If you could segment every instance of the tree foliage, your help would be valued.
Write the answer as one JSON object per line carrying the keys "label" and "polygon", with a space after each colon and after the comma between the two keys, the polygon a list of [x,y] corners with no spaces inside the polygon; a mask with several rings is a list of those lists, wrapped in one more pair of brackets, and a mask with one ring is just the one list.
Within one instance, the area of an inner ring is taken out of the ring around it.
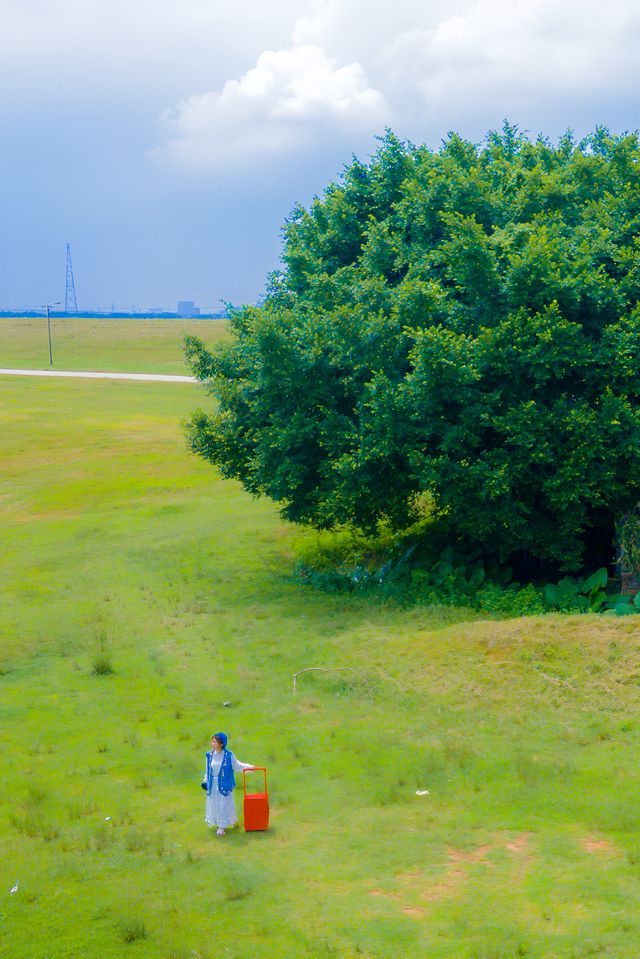
{"label": "tree foliage", "polygon": [[541,137],[534,142],[507,124],[478,147],[451,133],[438,151],[405,143],[388,132],[368,164],[355,159],[308,209],[297,207],[284,227],[283,268],[273,275],[264,305],[236,310],[231,321],[233,341],[209,352],[198,339],[188,339],[185,350],[194,370],[219,400],[216,413],[197,412],[187,426],[191,447],[253,493],[272,497],[289,520],[324,527],[349,522],[366,530],[383,518],[399,527],[410,521],[419,495],[427,491],[455,537],[505,558],[519,549],[570,568],[581,564],[585,537],[595,526],[608,528],[640,498],[640,147],[636,135],[612,136],[603,128],[578,144],[569,132],[554,146]]}

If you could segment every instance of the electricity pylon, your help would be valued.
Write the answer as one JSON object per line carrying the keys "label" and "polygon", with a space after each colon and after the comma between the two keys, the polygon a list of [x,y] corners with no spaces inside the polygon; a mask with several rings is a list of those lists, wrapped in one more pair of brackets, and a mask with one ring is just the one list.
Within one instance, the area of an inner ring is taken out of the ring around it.
{"label": "electricity pylon", "polygon": [[65,313],[77,313],[78,309],[77,304],[74,277],[71,258],[70,246],[67,242],[66,249],[66,276],[65,299]]}

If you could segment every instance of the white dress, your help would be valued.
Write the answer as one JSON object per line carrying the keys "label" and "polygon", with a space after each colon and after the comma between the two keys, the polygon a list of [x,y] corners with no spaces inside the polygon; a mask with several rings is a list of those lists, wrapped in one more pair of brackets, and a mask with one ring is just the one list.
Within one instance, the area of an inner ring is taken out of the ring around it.
{"label": "white dress", "polygon": [[[238,819],[234,800],[233,791],[225,796],[221,794],[218,788],[218,779],[224,753],[222,751],[211,756],[211,766],[213,781],[211,792],[206,798],[205,821],[209,827],[227,828],[235,824]],[[253,768],[251,764],[241,763],[232,753],[232,768],[237,775],[244,770]],[[206,777],[206,765],[205,767],[205,779]]]}

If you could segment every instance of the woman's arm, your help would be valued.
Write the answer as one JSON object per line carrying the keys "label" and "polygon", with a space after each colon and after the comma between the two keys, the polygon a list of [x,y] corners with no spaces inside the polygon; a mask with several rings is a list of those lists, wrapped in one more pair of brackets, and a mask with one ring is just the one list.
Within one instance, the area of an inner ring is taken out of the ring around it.
{"label": "woman's arm", "polygon": [[241,772],[244,770],[251,770],[255,768],[252,764],[248,764],[240,762],[233,754],[232,761],[232,765],[235,772]]}

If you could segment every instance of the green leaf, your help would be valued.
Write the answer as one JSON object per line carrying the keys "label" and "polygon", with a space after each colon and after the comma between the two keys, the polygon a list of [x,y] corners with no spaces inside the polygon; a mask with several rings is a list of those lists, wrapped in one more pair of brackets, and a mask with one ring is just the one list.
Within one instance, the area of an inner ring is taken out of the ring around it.
{"label": "green leaf", "polygon": [[638,609],[633,605],[629,603],[618,603],[615,608],[615,614],[618,616],[624,616],[638,613]]}
{"label": "green leaf", "polygon": [[608,598],[603,589],[592,592],[588,599],[590,609],[594,612],[599,612],[607,603]]}
{"label": "green leaf", "polygon": [[581,592],[589,592],[595,588],[605,589],[608,582],[608,572],[606,568],[602,567],[589,576],[585,581],[582,588]]}
{"label": "green leaf", "polygon": [[621,603],[630,603],[633,601],[631,596],[627,596],[622,594],[609,594],[607,597],[607,607],[615,610],[615,606]]}
{"label": "green leaf", "polygon": [[567,597],[573,596],[583,591],[580,582],[573,577],[567,576],[562,579],[558,582],[557,587],[562,596]]}
{"label": "green leaf", "polygon": [[558,609],[562,600],[562,594],[556,585],[548,584],[544,587],[543,594],[543,599],[546,605],[554,609]]}

